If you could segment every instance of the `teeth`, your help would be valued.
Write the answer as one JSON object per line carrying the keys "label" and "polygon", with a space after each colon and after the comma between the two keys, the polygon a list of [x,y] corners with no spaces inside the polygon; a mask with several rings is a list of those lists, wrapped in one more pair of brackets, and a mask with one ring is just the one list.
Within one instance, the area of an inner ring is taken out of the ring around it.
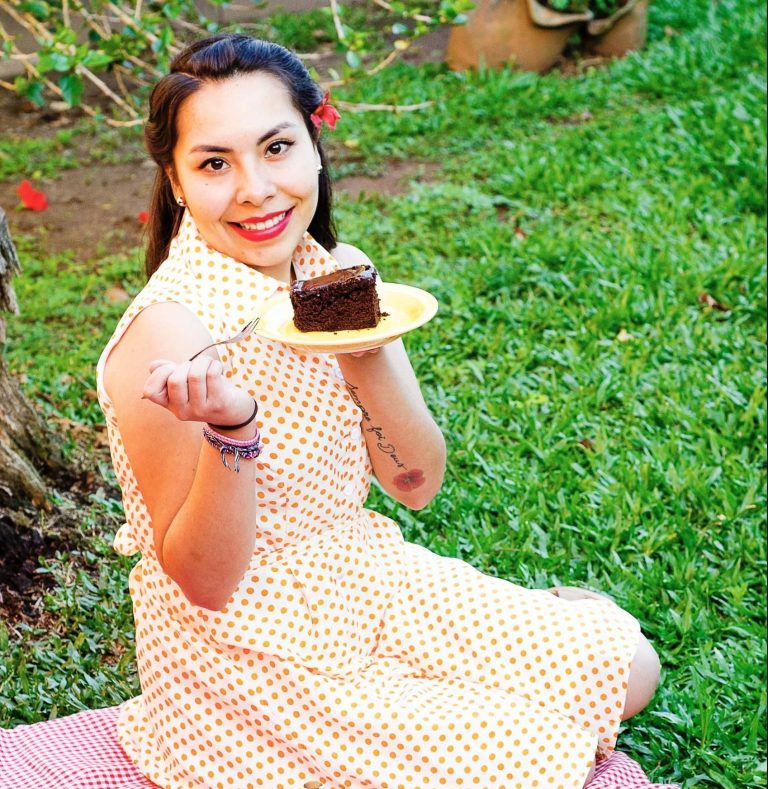
{"label": "teeth", "polygon": [[239,223],[242,228],[251,231],[261,231],[269,229],[281,222],[285,218],[287,211],[279,215],[263,222],[253,223]]}

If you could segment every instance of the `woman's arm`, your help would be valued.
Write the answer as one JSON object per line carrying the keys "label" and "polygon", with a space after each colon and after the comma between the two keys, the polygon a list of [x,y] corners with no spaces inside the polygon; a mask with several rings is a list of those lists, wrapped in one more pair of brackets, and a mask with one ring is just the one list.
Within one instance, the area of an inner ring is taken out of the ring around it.
{"label": "woman's arm", "polygon": [[398,340],[379,349],[377,353],[353,357],[348,354],[339,355],[338,360],[346,381],[347,388],[362,413],[362,428],[375,474],[382,487],[396,500],[413,509],[423,508],[434,498],[441,486],[445,469],[446,451],[443,436],[428,411],[402,342]]}
{"label": "woman's arm", "polygon": [[[430,415],[402,342],[398,340],[371,353],[357,354],[339,354],[337,358],[345,378],[348,390],[362,414],[362,427],[376,477],[383,488],[396,500],[415,510],[427,505],[440,489],[445,471],[446,449],[442,433]],[[371,262],[359,249],[341,243],[334,251],[334,255],[343,267]]]}
{"label": "woman's arm", "polygon": [[[222,609],[248,566],[255,541],[254,462],[240,461],[240,474],[224,467],[218,452],[201,438],[203,423],[240,424],[253,412],[253,399],[226,379],[221,363],[210,356],[201,356],[193,364],[161,360],[184,360],[212,340],[201,322],[182,305],[166,303],[149,306],[138,315],[108,358],[105,369],[105,387],[114,404],[120,431],[131,465],[152,520],[157,557],[166,572],[177,582],[191,603],[210,609]],[[254,422],[247,427],[228,433],[233,439],[250,439],[255,433]]]}

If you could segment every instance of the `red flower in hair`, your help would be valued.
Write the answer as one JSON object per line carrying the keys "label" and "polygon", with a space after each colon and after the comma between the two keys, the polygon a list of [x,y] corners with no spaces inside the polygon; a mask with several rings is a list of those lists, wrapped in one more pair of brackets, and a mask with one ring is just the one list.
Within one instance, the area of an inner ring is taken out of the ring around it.
{"label": "red flower in hair", "polygon": [[24,208],[34,211],[43,211],[47,209],[48,205],[47,199],[45,195],[42,191],[35,190],[29,180],[25,180],[17,187],[16,192],[20,199]]}
{"label": "red flower in hair", "polygon": [[145,224],[149,221],[149,216],[148,212],[144,211],[140,211],[138,215],[138,220],[141,224]]}
{"label": "red flower in hair", "polygon": [[325,121],[331,131],[335,130],[337,121],[342,117],[334,106],[328,103],[330,96],[330,91],[326,91],[321,103],[310,116],[315,128],[320,129]]}

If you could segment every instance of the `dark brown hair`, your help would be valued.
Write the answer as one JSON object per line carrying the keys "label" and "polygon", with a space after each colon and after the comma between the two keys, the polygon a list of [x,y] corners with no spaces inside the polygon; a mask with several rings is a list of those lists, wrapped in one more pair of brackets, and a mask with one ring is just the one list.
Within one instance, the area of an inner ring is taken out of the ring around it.
{"label": "dark brown hair", "polygon": [[317,209],[307,230],[326,250],[336,247],[336,233],[332,215],[332,189],[325,156],[317,130],[309,117],[322,101],[323,93],[296,55],[279,45],[238,34],[220,34],[193,43],[175,57],[170,66],[170,72],[155,85],[151,94],[148,120],[144,132],[147,149],[158,166],[152,191],[147,229],[148,243],[145,260],[146,274],[151,276],[168,254],[171,241],[178,231],[184,209],[176,204],[167,169],[173,167],[173,152],[177,139],[177,117],[183,102],[206,82],[221,81],[239,74],[265,72],[279,79],[288,90],[295,108],[301,113],[308,131],[318,150],[323,167],[319,175],[319,192]]}

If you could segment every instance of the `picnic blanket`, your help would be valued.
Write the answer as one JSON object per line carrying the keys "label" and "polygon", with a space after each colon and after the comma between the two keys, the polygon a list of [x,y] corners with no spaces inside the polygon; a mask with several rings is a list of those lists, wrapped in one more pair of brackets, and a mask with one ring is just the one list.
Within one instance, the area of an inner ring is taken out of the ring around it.
{"label": "picnic blanket", "polygon": [[[126,756],[117,739],[116,726],[120,705],[76,714],[31,725],[22,725],[10,730],[0,729],[0,789],[156,789],[156,785],[143,776]],[[623,753],[613,752],[609,758],[598,765],[588,789],[680,789],[674,784],[652,784],[639,765]],[[233,789],[250,789],[250,787],[236,787]]]}

